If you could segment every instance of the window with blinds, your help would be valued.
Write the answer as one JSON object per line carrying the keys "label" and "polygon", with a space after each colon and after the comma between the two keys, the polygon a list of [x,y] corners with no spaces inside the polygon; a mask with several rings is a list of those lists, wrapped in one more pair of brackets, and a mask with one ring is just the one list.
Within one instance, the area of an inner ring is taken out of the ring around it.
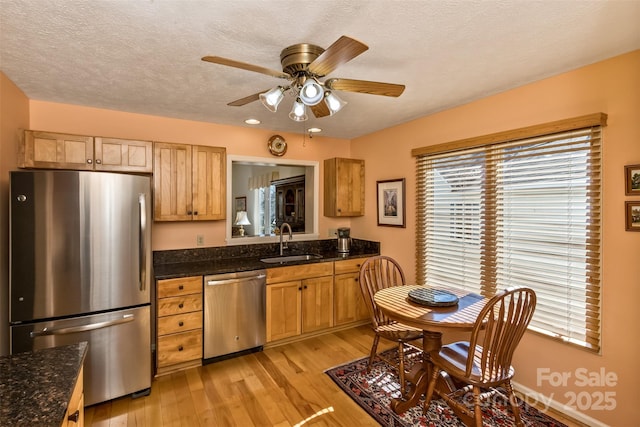
{"label": "window with blinds", "polygon": [[434,151],[417,157],[417,276],[419,283],[464,289],[490,296],[510,286],[523,285],[536,290],[538,304],[529,329],[596,351],[600,350],[600,196],[601,188],[600,167],[601,125],[539,136],[479,145],[441,152]]}

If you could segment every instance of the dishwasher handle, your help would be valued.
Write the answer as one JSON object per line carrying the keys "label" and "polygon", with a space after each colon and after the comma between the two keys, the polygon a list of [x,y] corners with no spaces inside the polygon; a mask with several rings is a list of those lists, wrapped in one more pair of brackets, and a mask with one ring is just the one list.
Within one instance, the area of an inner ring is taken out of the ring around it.
{"label": "dishwasher handle", "polygon": [[258,274],[260,275],[255,275],[236,278],[225,279],[219,280],[207,280],[207,285],[210,286],[224,285],[226,284],[237,283],[262,279],[266,278],[266,274]]}

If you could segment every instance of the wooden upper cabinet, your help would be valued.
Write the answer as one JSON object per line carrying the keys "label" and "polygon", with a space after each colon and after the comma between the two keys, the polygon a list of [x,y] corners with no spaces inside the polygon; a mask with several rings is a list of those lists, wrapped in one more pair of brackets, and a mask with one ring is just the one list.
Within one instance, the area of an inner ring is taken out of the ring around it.
{"label": "wooden upper cabinet", "polygon": [[87,170],[152,173],[152,142],[122,139],[97,137],[26,130],[21,149],[19,167],[32,168]]}
{"label": "wooden upper cabinet", "polygon": [[332,158],[324,161],[324,215],[331,217],[345,217],[360,216],[364,215],[364,160],[343,158]]}
{"label": "wooden upper cabinet", "polygon": [[153,144],[151,141],[143,141],[111,138],[99,137],[95,137],[95,170],[110,171],[121,171],[145,173],[152,173],[153,169],[153,156],[152,158]]}
{"label": "wooden upper cabinet", "polygon": [[193,146],[193,151],[192,156],[193,192],[192,196],[194,213],[194,219],[203,220],[221,220],[226,218],[226,149],[220,147],[198,146]]}
{"label": "wooden upper cabinet", "polygon": [[44,168],[84,170],[94,170],[94,138],[90,136],[86,136],[37,131],[25,130],[24,139],[20,147],[20,157],[18,162],[18,166],[24,168]]}
{"label": "wooden upper cabinet", "polygon": [[218,147],[196,146],[185,144],[155,142],[154,147],[154,220],[161,221],[218,220],[226,218],[226,149]]}
{"label": "wooden upper cabinet", "polygon": [[192,219],[192,173],[191,165],[192,149],[191,145],[155,142],[154,147],[154,169],[153,173],[154,187],[154,220],[159,221],[183,221]]}

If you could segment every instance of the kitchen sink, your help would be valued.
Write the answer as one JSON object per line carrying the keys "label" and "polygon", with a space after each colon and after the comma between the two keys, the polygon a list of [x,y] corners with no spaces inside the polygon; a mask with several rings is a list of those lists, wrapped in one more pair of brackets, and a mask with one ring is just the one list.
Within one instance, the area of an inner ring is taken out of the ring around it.
{"label": "kitchen sink", "polygon": [[268,263],[280,263],[280,264],[289,262],[306,261],[316,259],[321,259],[323,255],[313,254],[303,254],[299,255],[279,256],[264,258],[260,259],[261,262]]}

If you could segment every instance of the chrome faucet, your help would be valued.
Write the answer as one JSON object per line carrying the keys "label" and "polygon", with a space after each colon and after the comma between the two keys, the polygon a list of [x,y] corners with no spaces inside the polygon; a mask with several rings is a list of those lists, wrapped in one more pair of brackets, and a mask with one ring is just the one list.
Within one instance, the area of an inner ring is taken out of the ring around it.
{"label": "chrome faucet", "polygon": [[287,222],[282,223],[282,224],[280,228],[280,256],[284,255],[283,254],[283,249],[287,249],[288,248],[286,242],[283,246],[283,238],[285,226],[288,228],[289,232],[289,242],[292,238],[292,231],[290,226]]}

